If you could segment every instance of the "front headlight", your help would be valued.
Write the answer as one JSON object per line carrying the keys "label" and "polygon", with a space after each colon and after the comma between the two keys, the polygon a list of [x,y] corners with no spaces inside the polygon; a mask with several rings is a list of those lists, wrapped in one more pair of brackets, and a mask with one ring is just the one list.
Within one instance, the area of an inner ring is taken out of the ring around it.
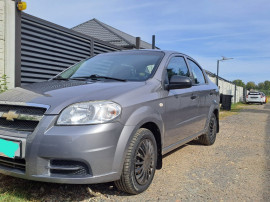
{"label": "front headlight", "polygon": [[121,112],[121,106],[113,102],[109,101],[89,101],[91,102],[87,102],[77,103],[69,106],[62,111],[57,121],[57,125],[76,125],[93,124],[104,123],[112,120],[119,116]]}

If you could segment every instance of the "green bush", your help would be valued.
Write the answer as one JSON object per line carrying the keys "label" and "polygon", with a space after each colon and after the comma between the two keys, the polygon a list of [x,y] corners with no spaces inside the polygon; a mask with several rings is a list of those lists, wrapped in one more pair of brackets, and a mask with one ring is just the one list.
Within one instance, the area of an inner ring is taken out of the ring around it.
{"label": "green bush", "polygon": [[7,89],[8,91],[7,83],[8,85],[7,78],[7,74],[6,76],[5,74],[1,76],[0,79],[0,93],[5,92]]}

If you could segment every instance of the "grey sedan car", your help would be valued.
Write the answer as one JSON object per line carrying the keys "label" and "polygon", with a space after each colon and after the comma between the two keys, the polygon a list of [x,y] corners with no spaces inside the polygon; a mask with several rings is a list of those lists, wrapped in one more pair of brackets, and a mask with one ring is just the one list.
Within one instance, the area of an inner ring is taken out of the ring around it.
{"label": "grey sedan car", "polygon": [[176,52],[156,50],[133,50],[101,54],[82,61],[69,68],[49,81],[27,85],[10,90],[0,95],[0,173],[26,179],[56,183],[87,184],[108,182],[113,181],[120,190],[133,194],[141,193],[149,187],[153,179],[156,169],[161,169],[163,155],[194,139],[205,145],[212,145],[215,141],[219,128],[219,94],[217,86],[209,80],[204,71],[196,61],[187,55]]}

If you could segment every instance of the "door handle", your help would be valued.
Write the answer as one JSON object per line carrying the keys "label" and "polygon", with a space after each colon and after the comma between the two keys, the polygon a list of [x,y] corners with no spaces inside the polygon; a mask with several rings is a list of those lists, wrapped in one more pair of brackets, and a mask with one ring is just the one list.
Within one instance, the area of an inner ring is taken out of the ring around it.
{"label": "door handle", "polygon": [[197,98],[197,96],[196,95],[192,95],[191,98],[193,100]]}

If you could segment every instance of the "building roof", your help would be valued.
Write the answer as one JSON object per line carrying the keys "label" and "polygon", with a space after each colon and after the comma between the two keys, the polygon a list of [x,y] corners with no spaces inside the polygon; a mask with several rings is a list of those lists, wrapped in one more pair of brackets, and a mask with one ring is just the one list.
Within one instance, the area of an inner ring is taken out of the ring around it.
{"label": "building roof", "polygon": [[[102,22],[94,18],[88,21],[78,25],[72,28],[72,29],[76,31],[87,35],[110,43],[114,45],[119,46],[126,48],[135,48],[136,46],[136,37],[133,36],[121,31]],[[144,49],[151,49],[152,45],[142,40],[141,39],[140,47]]]}

